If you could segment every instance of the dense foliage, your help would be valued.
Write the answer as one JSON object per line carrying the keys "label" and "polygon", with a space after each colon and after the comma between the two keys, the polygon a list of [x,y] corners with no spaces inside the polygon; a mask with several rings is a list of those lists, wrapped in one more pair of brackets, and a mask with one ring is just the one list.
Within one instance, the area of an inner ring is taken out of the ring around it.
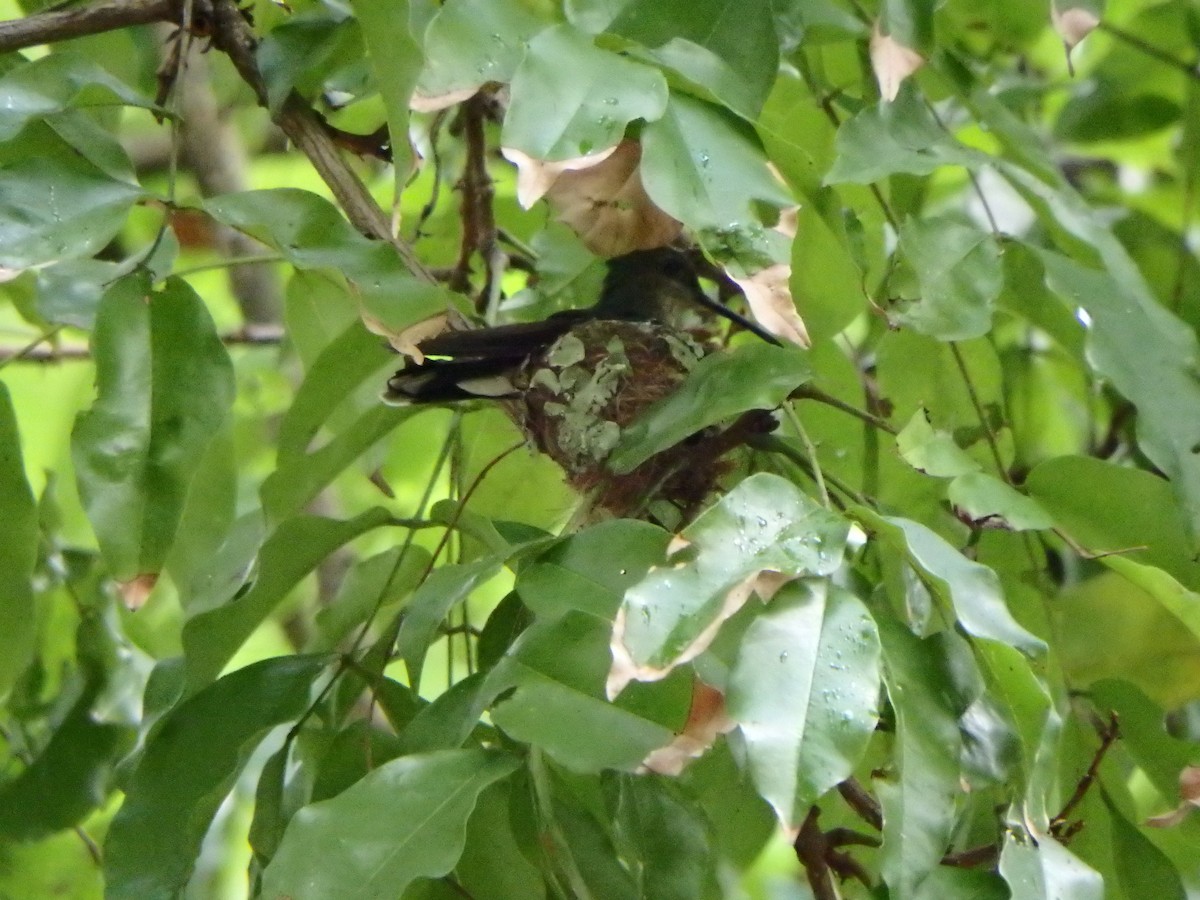
{"label": "dense foliage", "polygon": [[[1200,891],[1200,629],[1200,270],[1195,253],[1200,161],[1200,11],[1191,0],[862,0],[253,0],[129,0],[53,7],[7,0],[0,29],[0,368],[0,896],[404,898],[650,897],[1183,898]],[[388,376],[429,317],[525,322],[595,301],[607,256],[674,241],[703,250],[711,289],[784,338],[777,348],[737,329],[637,421],[610,429],[600,471],[627,471],[698,432],[731,435],[717,488],[701,504],[671,505],[647,483],[644,502],[608,517],[572,488],[498,404],[395,408],[378,400]]]}

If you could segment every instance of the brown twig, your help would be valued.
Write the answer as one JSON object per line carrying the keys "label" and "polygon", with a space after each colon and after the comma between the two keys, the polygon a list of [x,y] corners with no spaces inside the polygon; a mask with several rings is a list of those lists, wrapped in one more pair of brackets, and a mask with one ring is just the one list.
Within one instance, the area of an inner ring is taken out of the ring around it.
{"label": "brown twig", "polygon": [[164,21],[172,21],[178,18],[179,0],[100,0],[98,2],[35,14],[24,18],[0,22],[0,54],[118,29]]}
{"label": "brown twig", "polygon": [[812,385],[805,384],[799,387],[788,396],[792,399],[810,399],[851,415],[871,426],[892,435],[897,435],[897,429],[881,417],[860,409]]}
{"label": "brown twig", "polygon": [[946,854],[941,861],[941,865],[963,868],[972,868],[985,865],[991,865],[999,858],[1000,848],[998,844],[989,844],[954,853]]}
{"label": "brown twig", "polygon": [[882,812],[878,802],[856,779],[850,778],[838,784],[837,789],[839,793],[853,811],[876,830],[882,830],[883,826]]}
{"label": "brown twig", "polygon": [[[23,362],[47,364],[90,359],[92,350],[87,345],[44,346],[34,344],[23,347],[0,347],[0,364],[11,362]],[[282,327],[271,329],[259,326],[251,330],[234,332],[220,336],[222,343],[227,346],[274,346],[280,344],[283,338]]]}
{"label": "brown twig", "polygon": [[1062,843],[1068,842],[1079,830],[1084,825],[1082,820],[1068,825],[1068,819],[1084,798],[1098,776],[1098,770],[1107,752],[1120,735],[1119,718],[1115,711],[1110,711],[1108,722],[1099,726],[1100,743],[1087,770],[1076,786],[1075,790],[1061,810],[1050,822],[1049,827],[1050,833]]}
{"label": "brown twig", "polygon": [[[798,859],[805,869],[811,889],[816,900],[839,900],[840,895],[835,878],[856,878],[868,888],[872,887],[870,877],[862,866],[846,853],[839,851],[837,847],[853,841],[845,840],[847,829],[836,829],[828,834],[822,831],[818,823],[820,807],[813,805],[803,823],[793,845]],[[855,835],[865,839],[864,843],[870,843],[870,838]]]}
{"label": "brown twig", "polygon": [[466,155],[463,173],[458,185],[461,196],[462,239],[455,278],[451,282],[451,288],[465,293],[470,289],[469,277],[472,257],[478,253],[485,263],[485,283],[476,300],[476,310],[482,314],[487,308],[493,277],[491,261],[496,245],[496,227],[493,208],[494,186],[487,164],[487,148],[485,125],[492,99],[482,90],[462,105],[461,126]]}

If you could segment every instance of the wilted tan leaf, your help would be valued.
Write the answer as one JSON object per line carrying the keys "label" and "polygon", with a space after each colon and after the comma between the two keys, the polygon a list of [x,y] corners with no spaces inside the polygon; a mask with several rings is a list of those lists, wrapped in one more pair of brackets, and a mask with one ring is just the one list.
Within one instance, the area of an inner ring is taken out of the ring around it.
{"label": "wilted tan leaf", "polygon": [[415,93],[410,97],[409,106],[412,111],[423,113],[435,112],[468,100],[478,92],[480,85],[472,86],[434,96],[426,96]]}
{"label": "wilted tan leaf", "polygon": [[548,199],[558,220],[572,228],[592,251],[600,256],[611,257],[642,249],[650,249],[671,243],[681,232],[683,225],[652,202],[644,188],[640,175],[641,146],[636,142],[627,140],[618,145],[612,154],[597,165],[565,171],[549,190]]}
{"label": "wilted tan leaf", "polygon": [[693,682],[693,695],[688,717],[683,729],[669,745],[652,751],[643,761],[641,770],[672,776],[678,776],[690,761],[701,756],[715,741],[719,735],[730,731],[737,725],[725,713],[724,694],[696,678]]}
{"label": "wilted tan leaf", "polygon": [[24,269],[14,269],[0,266],[0,283],[4,283],[13,280],[18,277],[23,273]]}
{"label": "wilted tan leaf", "polygon": [[365,327],[372,333],[386,338],[393,349],[406,356],[410,357],[418,363],[423,363],[425,357],[417,345],[421,342],[440,333],[447,328],[448,314],[439,314],[416,323],[395,333],[378,319],[364,310],[360,314]]}
{"label": "wilted tan leaf", "polygon": [[544,196],[562,175],[566,172],[594,167],[614,154],[619,147],[613,147],[584,156],[566,160],[548,162],[535,159],[522,151],[512,148],[501,148],[502,154],[518,168],[517,189],[517,197],[520,204],[527,209]]}
{"label": "wilted tan leaf", "polygon": [[789,264],[779,263],[751,275],[732,279],[743,290],[754,319],[767,330],[778,337],[804,347],[811,346],[811,341],[803,321],[797,311],[789,287],[791,268]]}
{"label": "wilted tan leaf", "polygon": [[900,86],[906,78],[924,65],[925,59],[915,50],[903,45],[890,35],[885,35],[881,33],[877,22],[870,43],[870,57],[881,95],[885,101],[891,102],[897,96]]}
{"label": "wilted tan leaf", "polygon": [[1176,826],[1186,819],[1190,814],[1200,807],[1200,766],[1186,766],[1181,770],[1179,778],[1181,803],[1175,810],[1148,819],[1146,825],[1153,827],[1164,828]]}
{"label": "wilted tan leaf", "polygon": [[1052,5],[1051,16],[1053,27],[1062,39],[1068,51],[1078,45],[1100,23],[1100,18],[1093,10],[1079,6],[1067,6],[1056,3]]}
{"label": "wilted tan leaf", "polygon": [[143,573],[128,581],[118,583],[118,591],[125,606],[131,611],[136,611],[144,605],[155,587],[159,577],[157,573]]}
{"label": "wilted tan leaf", "polygon": [[715,613],[707,627],[666,666],[639,665],[632,657],[624,641],[626,626],[625,607],[619,609],[614,623],[610,646],[613,661],[606,682],[606,693],[609,699],[615,698],[632,681],[651,682],[663,679],[675,668],[693,660],[707,649],[715,638],[722,624],[742,608],[753,593],[757,593],[761,599],[769,599],[788,578],[775,572],[762,570],[749,576],[726,593],[721,609]]}

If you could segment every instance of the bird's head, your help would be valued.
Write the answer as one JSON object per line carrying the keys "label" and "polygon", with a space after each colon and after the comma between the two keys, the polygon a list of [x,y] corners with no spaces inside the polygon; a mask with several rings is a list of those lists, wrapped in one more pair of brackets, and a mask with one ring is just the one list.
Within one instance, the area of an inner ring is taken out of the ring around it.
{"label": "bird's head", "polygon": [[636,251],[610,260],[599,301],[594,309],[597,318],[638,321],[647,320],[664,321],[673,307],[697,303],[704,305],[707,300],[700,286],[695,269],[685,255],[667,246],[653,249]]}

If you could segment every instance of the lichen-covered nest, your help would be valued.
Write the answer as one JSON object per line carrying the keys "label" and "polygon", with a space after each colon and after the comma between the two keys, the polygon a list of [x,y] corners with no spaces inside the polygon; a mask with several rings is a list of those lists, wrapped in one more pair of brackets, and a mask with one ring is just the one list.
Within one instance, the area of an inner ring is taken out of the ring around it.
{"label": "lichen-covered nest", "polygon": [[537,447],[561,465],[575,489],[593,494],[594,505],[618,516],[637,515],[664,499],[685,516],[703,501],[730,465],[718,458],[730,449],[730,440],[716,430],[702,432],[675,447],[656,455],[628,474],[614,475],[604,463],[620,440],[624,430],[655,402],[671,394],[705,353],[704,349],[686,334],[655,323],[597,320],[580,324],[526,364],[518,378],[522,398],[518,413],[524,430]]}

